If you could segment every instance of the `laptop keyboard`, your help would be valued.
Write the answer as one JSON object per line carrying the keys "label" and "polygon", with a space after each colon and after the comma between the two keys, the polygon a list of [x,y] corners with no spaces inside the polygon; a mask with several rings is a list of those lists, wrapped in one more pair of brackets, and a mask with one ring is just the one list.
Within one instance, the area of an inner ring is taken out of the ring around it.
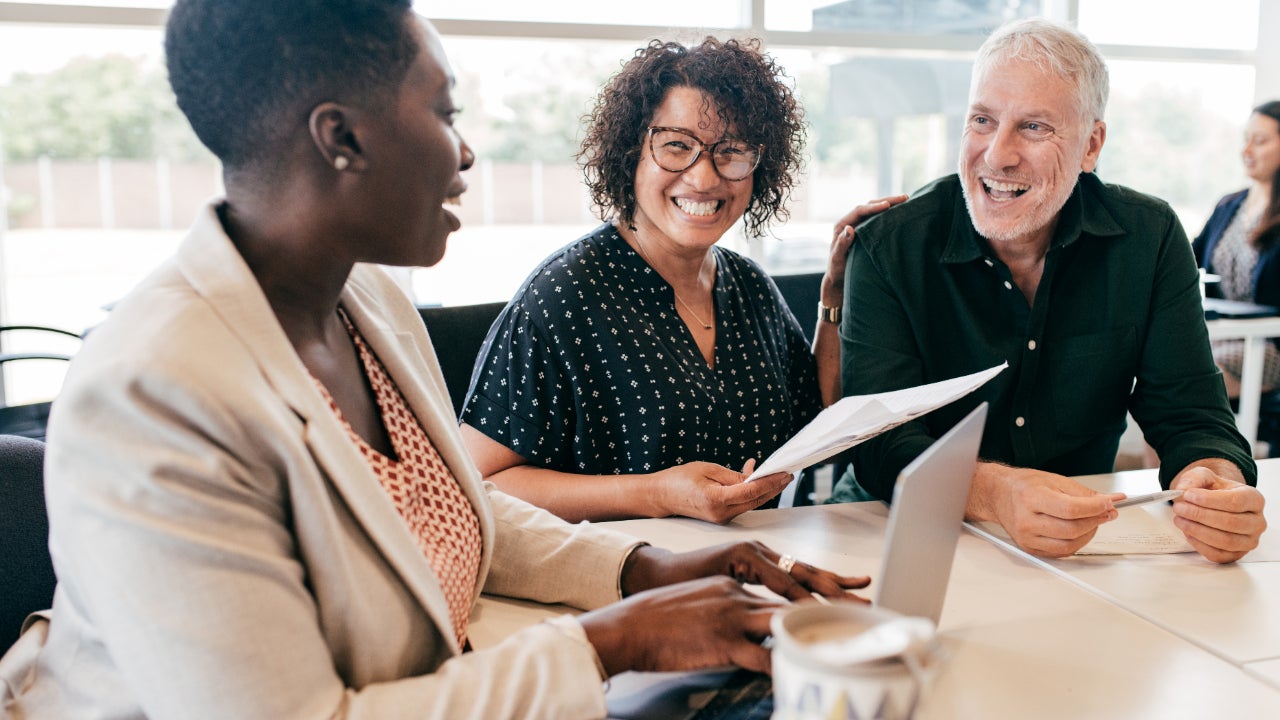
{"label": "laptop keyboard", "polygon": [[738,669],[729,679],[701,709],[693,716],[694,720],[769,720],[773,710],[772,687],[771,679],[769,675]]}

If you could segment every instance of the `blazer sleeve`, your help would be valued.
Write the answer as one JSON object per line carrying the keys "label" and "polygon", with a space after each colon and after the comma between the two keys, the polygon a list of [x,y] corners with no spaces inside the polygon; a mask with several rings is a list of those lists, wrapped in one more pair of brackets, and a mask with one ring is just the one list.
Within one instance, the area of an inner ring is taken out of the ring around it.
{"label": "blazer sleeve", "polygon": [[[1200,232],[1192,241],[1192,247],[1197,266],[1208,269],[1212,269],[1212,253],[1215,246],[1246,196],[1247,190],[1226,195],[1219,200],[1209,218]],[[1215,285],[1211,290],[1217,290]]]}
{"label": "blazer sleeve", "polygon": [[1215,223],[1215,218],[1221,208],[1222,200],[1218,204],[1215,208],[1214,212],[1199,233],[1192,241],[1192,247],[1196,262],[1198,267],[1207,268],[1209,267],[1206,255],[1206,247],[1209,240],[1213,233],[1213,227]]}
{"label": "blazer sleeve", "polygon": [[[1258,260],[1259,266],[1256,271],[1254,301],[1262,305],[1280,306],[1280,242],[1261,252]],[[1280,341],[1279,337],[1272,342]]]}
{"label": "blazer sleeve", "polygon": [[491,483],[485,483],[497,523],[494,561],[484,587],[486,593],[568,605],[583,609],[594,609],[621,599],[620,576],[623,562],[633,549],[643,543],[633,537],[586,522],[571,525],[550,512],[498,491]]}

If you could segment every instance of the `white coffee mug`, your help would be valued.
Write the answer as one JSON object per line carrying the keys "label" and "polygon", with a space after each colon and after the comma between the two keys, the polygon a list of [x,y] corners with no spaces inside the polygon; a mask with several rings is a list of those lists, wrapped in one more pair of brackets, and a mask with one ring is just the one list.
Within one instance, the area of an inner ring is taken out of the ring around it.
{"label": "white coffee mug", "polygon": [[773,720],[905,720],[915,715],[942,660],[932,621],[924,618],[909,618],[888,610],[847,603],[829,605],[799,604],[777,613],[772,620],[773,649],[772,656],[774,699]]}

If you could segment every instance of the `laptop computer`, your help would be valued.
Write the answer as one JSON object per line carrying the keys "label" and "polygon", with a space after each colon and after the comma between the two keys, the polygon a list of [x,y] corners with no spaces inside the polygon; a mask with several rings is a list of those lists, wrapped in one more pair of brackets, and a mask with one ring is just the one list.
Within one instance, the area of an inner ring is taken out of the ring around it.
{"label": "laptop computer", "polygon": [[1280,314],[1280,309],[1274,306],[1242,301],[1236,301],[1219,298],[1204,298],[1202,301],[1206,320],[1221,318],[1247,318],[1270,317]]}
{"label": "laptop computer", "polygon": [[964,513],[989,405],[983,402],[900,472],[894,491],[879,574],[875,576],[873,604],[910,616],[927,617],[937,624],[941,616],[956,545],[963,526]]}
{"label": "laptop computer", "polygon": [[[963,527],[963,518],[987,412],[985,401],[900,472],[891,507],[880,569],[875,578],[873,604],[907,615],[926,617],[939,622],[957,542]],[[743,670],[723,669],[713,672],[691,673],[625,674],[614,678],[609,695],[609,717],[624,720],[769,720],[773,711],[770,677]]]}

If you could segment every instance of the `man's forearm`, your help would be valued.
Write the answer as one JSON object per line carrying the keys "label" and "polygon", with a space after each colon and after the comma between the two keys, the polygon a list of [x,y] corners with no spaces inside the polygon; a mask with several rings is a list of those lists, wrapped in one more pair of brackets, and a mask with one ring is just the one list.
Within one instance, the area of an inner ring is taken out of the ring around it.
{"label": "man's forearm", "polygon": [[1005,501],[1009,494],[1009,484],[1016,481],[1015,474],[1018,469],[998,463],[982,461],[978,463],[975,469],[965,514],[967,521],[999,521],[998,504]]}

